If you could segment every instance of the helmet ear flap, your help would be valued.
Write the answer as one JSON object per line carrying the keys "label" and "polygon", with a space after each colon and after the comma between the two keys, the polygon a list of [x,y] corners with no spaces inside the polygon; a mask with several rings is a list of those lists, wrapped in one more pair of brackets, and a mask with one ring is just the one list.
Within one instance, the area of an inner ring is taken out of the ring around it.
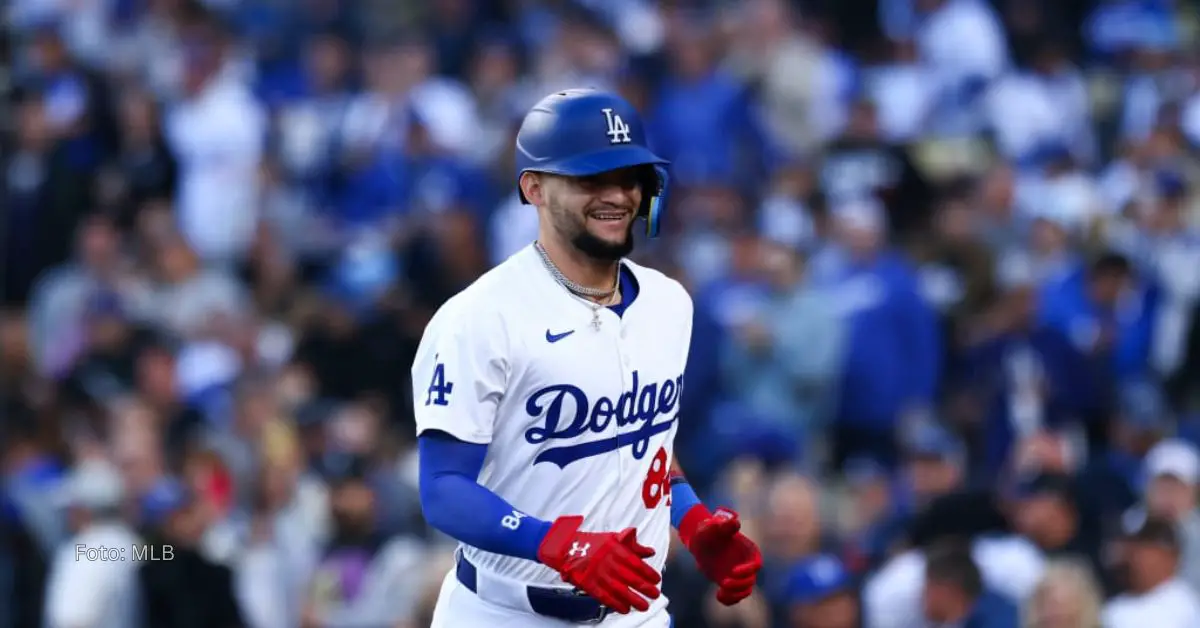
{"label": "helmet ear flap", "polygon": [[647,164],[638,168],[638,179],[644,196],[650,197],[660,195],[662,191],[663,183],[657,168],[651,164]]}
{"label": "helmet ear flap", "polygon": [[641,206],[638,215],[646,220],[646,236],[653,238],[658,236],[660,229],[661,216],[666,205],[669,177],[666,167],[655,165],[647,168],[648,175],[652,175],[652,181],[645,181],[643,188],[644,192]]}

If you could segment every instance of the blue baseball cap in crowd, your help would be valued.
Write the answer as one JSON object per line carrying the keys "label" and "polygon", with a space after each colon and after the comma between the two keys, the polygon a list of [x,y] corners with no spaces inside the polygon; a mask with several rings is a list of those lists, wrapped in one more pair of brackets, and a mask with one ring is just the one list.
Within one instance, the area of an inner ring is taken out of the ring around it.
{"label": "blue baseball cap in crowd", "polygon": [[1053,165],[1059,164],[1071,159],[1072,155],[1069,147],[1064,143],[1060,141],[1049,141],[1041,144],[1035,148],[1026,156],[1025,160],[1029,166],[1042,168]]}
{"label": "blue baseball cap in crowd", "polygon": [[27,19],[23,25],[25,33],[30,37],[39,38],[61,38],[64,29],[65,21],[63,17],[59,15],[51,13],[35,15],[30,19]]}
{"label": "blue baseball cap in crowd", "polygon": [[934,458],[945,461],[961,461],[965,455],[965,448],[959,439],[947,429],[935,424],[925,424],[917,427],[906,435],[903,442],[905,452],[909,457],[926,458]]}
{"label": "blue baseball cap in crowd", "polygon": [[22,519],[22,514],[20,509],[16,503],[5,493],[0,493],[0,521],[12,523],[19,523]]}
{"label": "blue baseball cap in crowd", "polygon": [[1186,196],[1188,191],[1188,185],[1186,180],[1180,172],[1172,169],[1164,169],[1155,173],[1155,184],[1158,193],[1162,198],[1175,199]]}
{"label": "blue baseball cap in crowd", "polygon": [[843,466],[842,473],[847,484],[852,487],[860,487],[877,481],[886,481],[889,477],[886,467],[875,458],[865,457],[854,457],[847,460]]}
{"label": "blue baseball cap in crowd", "polygon": [[1118,391],[1118,406],[1121,423],[1140,430],[1151,431],[1165,430],[1172,422],[1168,405],[1161,387],[1153,381],[1134,378],[1121,384]]}
{"label": "blue baseball cap in crowd", "polygon": [[768,423],[762,423],[756,426],[748,427],[737,444],[736,450],[739,455],[755,458],[767,465],[782,465],[796,460],[802,448],[798,437],[795,433],[785,430],[778,426]]}
{"label": "blue baseball cap in crowd", "polygon": [[852,587],[852,577],[843,564],[836,556],[823,554],[818,556],[806,559],[794,565],[788,574],[785,596],[788,604],[814,604]]}
{"label": "blue baseball cap in crowd", "polygon": [[143,521],[150,525],[160,525],[171,515],[183,508],[190,502],[191,498],[190,492],[182,482],[173,478],[167,478],[158,481],[142,498],[140,503]]}
{"label": "blue baseball cap in crowd", "polygon": [[115,292],[104,290],[90,295],[86,302],[85,313],[89,320],[123,318],[125,314],[125,309],[120,295]]}
{"label": "blue baseball cap in crowd", "polygon": [[294,411],[294,419],[298,428],[305,429],[322,427],[337,414],[341,406],[336,400],[323,398],[306,401]]}
{"label": "blue baseball cap in crowd", "polygon": [[711,440],[710,450],[718,460],[714,464],[724,464],[741,457],[747,457],[761,461],[765,465],[781,465],[795,461],[803,450],[803,444],[794,432],[784,429],[775,421],[762,415],[739,400],[719,403],[712,412],[714,430]]}
{"label": "blue baseball cap in crowd", "polygon": [[1015,494],[1020,499],[1027,499],[1037,497],[1054,497],[1066,503],[1074,503],[1076,491],[1074,480],[1069,475],[1058,473],[1041,473],[1018,481],[1015,487]]}
{"label": "blue baseball cap in crowd", "polygon": [[320,461],[320,469],[323,477],[332,485],[337,485],[366,480],[370,472],[370,463],[364,456],[348,452],[338,451],[332,451],[325,454]]}
{"label": "blue baseball cap in crowd", "polygon": [[347,248],[328,276],[323,286],[323,295],[359,313],[366,311],[389,289],[400,273],[400,265],[392,251],[371,235],[365,235]]}

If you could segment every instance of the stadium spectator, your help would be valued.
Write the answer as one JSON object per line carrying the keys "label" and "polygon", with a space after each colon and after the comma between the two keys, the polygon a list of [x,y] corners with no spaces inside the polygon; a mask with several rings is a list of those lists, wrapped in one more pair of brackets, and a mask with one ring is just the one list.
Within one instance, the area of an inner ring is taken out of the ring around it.
{"label": "stadium spectator", "polygon": [[1196,499],[1196,485],[1200,478],[1200,456],[1192,444],[1176,439],[1168,439],[1162,441],[1147,453],[1143,475],[1146,481],[1143,503],[1125,512],[1124,519],[1127,526],[1133,527],[1141,520],[1148,517],[1161,519],[1175,524],[1180,546],[1179,577],[1195,588],[1200,586],[1200,516],[1197,510]]}
{"label": "stadium spectator", "polygon": [[171,560],[149,560],[139,564],[140,599],[143,625],[185,628],[193,626],[227,626],[234,628],[245,626],[242,611],[236,601],[232,570],[206,556],[201,544],[212,522],[202,503],[190,488],[178,480],[164,478],[155,484],[141,500],[141,513],[150,532],[146,537],[149,547],[170,548]]}
{"label": "stadium spectator", "polygon": [[1023,628],[1099,628],[1100,621],[1101,592],[1091,572],[1090,565],[1069,560],[1051,562],[1047,567],[1044,575],[1023,613]]}
{"label": "stadium spectator", "polygon": [[936,625],[958,624],[971,628],[1014,628],[1018,625],[1016,608],[1009,601],[985,589],[982,575],[968,550],[950,545],[931,549],[927,561],[924,591],[922,597],[925,620]]}
{"label": "stadium spectator", "polygon": [[1178,538],[1171,523],[1160,519],[1148,518],[1130,531],[1122,543],[1127,582],[1127,591],[1108,602],[1103,611],[1102,622],[1105,627],[1122,628],[1140,625],[1144,622],[1153,622],[1164,625],[1190,625],[1200,619],[1200,608],[1195,590],[1178,578],[1179,555],[1180,549]]}
{"label": "stadium spectator", "polygon": [[851,575],[835,557],[824,555],[803,562],[795,566],[789,579],[787,596],[790,606],[789,628],[853,628],[859,625],[860,614]]}
{"label": "stadium spectator", "polygon": [[[82,462],[67,481],[66,497],[71,516],[72,535],[57,549],[49,572],[46,593],[46,621],[52,626],[133,625],[142,620],[137,574],[133,552],[147,548],[119,515],[125,497],[119,474],[104,460]],[[89,551],[98,554],[94,560],[88,556]]]}

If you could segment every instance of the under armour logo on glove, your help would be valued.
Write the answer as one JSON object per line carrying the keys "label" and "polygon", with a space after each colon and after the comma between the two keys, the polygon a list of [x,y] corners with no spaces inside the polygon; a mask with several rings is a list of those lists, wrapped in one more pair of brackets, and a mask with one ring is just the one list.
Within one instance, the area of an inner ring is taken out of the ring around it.
{"label": "under armour logo on glove", "polygon": [[569,556],[576,557],[581,557],[586,556],[588,551],[590,548],[590,544],[573,543],[568,553]]}

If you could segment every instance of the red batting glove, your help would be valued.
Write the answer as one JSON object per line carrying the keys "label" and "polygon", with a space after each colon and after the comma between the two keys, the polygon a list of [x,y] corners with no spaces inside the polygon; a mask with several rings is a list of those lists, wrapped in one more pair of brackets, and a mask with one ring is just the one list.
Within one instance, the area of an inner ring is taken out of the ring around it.
{"label": "red batting glove", "polygon": [[727,606],[731,606],[751,595],[758,573],[762,566],[762,555],[756,544],[739,531],[741,526],[737,513],[721,507],[714,514],[702,505],[696,505],[686,513],[679,527],[680,538],[695,558],[699,567],[708,579],[718,585],[717,600]]}
{"label": "red batting glove", "polygon": [[564,581],[575,586],[615,612],[624,614],[633,609],[644,611],[649,610],[649,601],[661,595],[656,585],[662,580],[660,574],[643,560],[656,554],[653,549],[640,545],[636,539],[636,530],[631,527],[619,533],[591,533],[578,531],[584,519],[580,516],[563,516],[555,521],[540,545],[538,555],[540,561],[560,573]]}

